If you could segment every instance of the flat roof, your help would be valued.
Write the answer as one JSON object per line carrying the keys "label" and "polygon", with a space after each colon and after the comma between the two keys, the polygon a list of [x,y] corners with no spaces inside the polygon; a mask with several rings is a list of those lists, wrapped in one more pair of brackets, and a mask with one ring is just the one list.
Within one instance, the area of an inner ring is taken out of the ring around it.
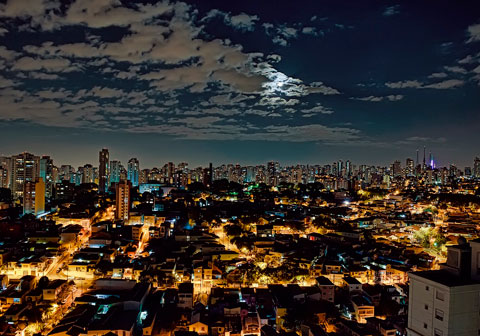
{"label": "flat roof", "polygon": [[410,273],[414,275],[440,284],[449,287],[456,287],[469,285],[480,284],[480,283],[473,280],[469,278],[461,277],[451,273],[446,270],[431,270],[427,271],[423,271],[415,272]]}

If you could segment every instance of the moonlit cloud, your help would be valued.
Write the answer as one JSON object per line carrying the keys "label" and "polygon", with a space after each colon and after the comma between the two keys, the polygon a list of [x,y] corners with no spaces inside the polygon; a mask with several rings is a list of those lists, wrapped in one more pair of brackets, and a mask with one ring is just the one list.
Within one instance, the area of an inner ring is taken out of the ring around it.
{"label": "moonlit cloud", "polygon": [[399,13],[399,5],[392,5],[394,6],[389,6],[386,8],[385,9],[383,13],[384,16],[391,16],[395,15]]}
{"label": "moonlit cloud", "polygon": [[467,32],[468,37],[467,43],[470,43],[480,41],[480,23],[476,24],[474,24],[468,27]]}

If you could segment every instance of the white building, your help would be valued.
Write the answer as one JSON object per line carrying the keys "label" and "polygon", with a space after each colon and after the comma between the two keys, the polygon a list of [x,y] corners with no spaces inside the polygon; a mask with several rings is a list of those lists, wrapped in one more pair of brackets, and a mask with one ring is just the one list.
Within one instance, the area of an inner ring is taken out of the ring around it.
{"label": "white building", "polygon": [[478,281],[480,267],[480,240],[465,244],[449,247],[448,252],[447,262],[440,270],[416,272],[410,274],[410,284],[407,334],[413,336],[421,335],[438,336],[454,336],[480,335],[480,281]]}

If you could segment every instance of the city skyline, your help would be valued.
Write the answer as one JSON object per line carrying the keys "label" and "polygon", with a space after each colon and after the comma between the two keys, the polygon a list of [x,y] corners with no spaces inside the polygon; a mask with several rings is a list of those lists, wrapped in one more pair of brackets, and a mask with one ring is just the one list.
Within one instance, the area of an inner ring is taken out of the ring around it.
{"label": "city skyline", "polygon": [[426,2],[305,2],[301,9],[288,2],[269,4],[210,2],[130,2],[102,1],[88,6],[86,1],[79,0],[66,4],[59,1],[8,1],[0,6],[0,102],[2,106],[0,117],[2,152],[55,152],[57,161],[77,163],[89,161],[90,153],[106,146],[126,158],[142,154],[140,160],[152,166],[151,157],[166,157],[165,161],[188,161],[196,165],[212,162],[238,162],[247,164],[272,160],[287,162],[328,162],[340,157],[384,163],[411,156],[419,146],[431,148],[442,165],[468,166],[472,157],[478,156],[480,109],[479,83],[480,77],[480,43],[479,2],[472,2],[453,6],[447,1],[436,2],[434,6]]}
{"label": "city skyline", "polygon": [[[187,163],[189,168],[200,167],[207,167],[211,163],[215,166],[227,165],[256,166],[264,166],[270,162],[277,162],[283,167],[288,167],[298,165],[324,166],[333,164],[337,162],[349,162],[357,166],[366,166],[387,167],[391,166],[396,162],[400,162],[401,166],[405,169],[408,160],[412,160],[416,166],[424,164],[429,167],[434,168],[447,168],[452,165],[460,169],[469,168],[473,168],[475,162],[480,156],[474,156],[467,164],[463,165],[459,165],[454,163],[440,164],[435,154],[425,148],[425,154],[422,149],[418,149],[410,156],[402,158],[396,158],[390,162],[376,163],[368,162],[368,159],[364,161],[359,162],[347,157],[338,157],[329,161],[304,162],[284,161],[273,159],[264,161],[238,162],[212,162],[207,160],[202,164],[194,164],[187,160],[154,160],[151,158],[144,161],[136,157],[143,157],[135,153],[130,156],[124,156],[120,157],[109,148],[103,147],[99,151],[107,150],[110,156],[108,160],[109,164],[113,162],[121,164],[123,168],[128,169],[131,160],[135,160],[140,163],[140,169],[147,168],[161,167],[171,162],[175,164]],[[55,153],[41,152],[41,153],[25,150],[17,153],[0,153],[0,157],[5,157],[7,158],[20,153],[33,153],[39,157],[45,156],[53,160],[56,166],[70,165],[74,168],[91,165],[94,167],[100,167],[98,156],[96,159],[89,155],[93,159],[89,161],[80,161],[77,158],[78,165],[71,162],[57,161]],[[153,161],[153,165],[148,163]],[[97,150],[97,157],[99,153]]]}

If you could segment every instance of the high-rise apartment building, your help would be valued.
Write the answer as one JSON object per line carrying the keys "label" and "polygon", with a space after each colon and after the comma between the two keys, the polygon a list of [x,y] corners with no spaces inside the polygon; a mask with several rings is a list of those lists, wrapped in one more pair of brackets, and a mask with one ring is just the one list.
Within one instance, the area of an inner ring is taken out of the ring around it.
{"label": "high-rise apartment building", "polygon": [[139,183],[139,179],[140,169],[139,162],[137,158],[132,158],[128,161],[127,172],[127,180],[130,181],[133,187],[137,187]]}
{"label": "high-rise apartment building", "polygon": [[139,175],[139,184],[147,183],[149,181],[150,169],[142,169]]}
{"label": "high-rise apartment building", "polygon": [[94,169],[92,165],[90,164],[85,164],[83,167],[82,183],[94,183]]}
{"label": "high-rise apartment building", "polygon": [[99,192],[103,193],[107,191],[109,186],[109,153],[108,149],[104,148],[99,152],[99,176],[98,178]]}
{"label": "high-rise apartment building", "polygon": [[110,161],[110,182],[111,184],[120,182],[121,178],[121,172],[123,167],[122,166],[120,161],[114,160],[112,161]]}
{"label": "high-rise apartment building", "polygon": [[61,181],[62,180],[68,181],[74,183],[75,183],[76,173],[74,168],[70,165],[61,165],[59,173]]}
{"label": "high-rise apartment building", "polygon": [[3,166],[0,165],[0,188],[8,188],[9,186],[8,175],[8,171],[9,171],[7,167]]}
{"label": "high-rise apartment building", "polygon": [[116,211],[115,215],[116,219],[125,221],[129,219],[130,203],[130,191],[131,185],[130,181],[121,181],[116,186]]}
{"label": "high-rise apartment building", "polygon": [[392,166],[393,174],[394,177],[397,177],[402,175],[401,161],[395,161]]}
{"label": "high-rise apartment building", "polygon": [[30,181],[35,182],[38,175],[39,169],[39,162],[40,158],[30,153],[25,152],[11,157],[10,168],[10,188],[12,192],[12,196],[16,199],[23,197],[24,191],[24,183]]}
{"label": "high-rise apartment building", "polygon": [[447,263],[442,265],[440,270],[423,271],[410,273],[409,306],[407,336],[428,336],[475,335],[479,335],[480,327],[479,301],[480,295],[480,240],[475,240],[470,242],[448,247]]}
{"label": "high-rise apartment building", "polygon": [[473,172],[474,177],[479,178],[480,178],[480,158],[478,157],[476,157],[474,161]]}
{"label": "high-rise apartment building", "polygon": [[415,170],[415,164],[413,159],[409,158],[407,158],[406,161],[406,171],[405,169],[406,176],[414,176]]}
{"label": "high-rise apartment building", "polygon": [[0,183],[3,188],[10,188],[10,177],[11,161],[11,157],[2,156],[1,158],[0,156],[0,167],[1,171],[0,178]]}
{"label": "high-rise apartment building", "polygon": [[165,165],[166,169],[166,179],[165,183],[172,184],[173,182],[173,177],[175,170],[175,165],[173,162],[169,162],[167,163],[169,164]]}
{"label": "high-rise apartment building", "polygon": [[267,165],[267,184],[270,186],[274,186],[278,184],[278,176],[279,164],[278,162],[270,161]]}
{"label": "high-rise apartment building", "polygon": [[45,189],[46,197],[50,197],[49,198],[53,196],[53,188],[55,183],[54,176],[54,169],[53,160],[48,156],[42,156],[39,162],[39,175],[43,180],[45,184]]}
{"label": "high-rise apartment building", "polygon": [[37,215],[43,213],[45,210],[45,184],[43,178],[39,177],[36,181],[27,181],[24,183],[23,200],[23,214],[33,214]]}
{"label": "high-rise apartment building", "polygon": [[23,185],[23,214],[30,214],[34,213],[35,205],[35,182],[31,181],[26,181]]}

